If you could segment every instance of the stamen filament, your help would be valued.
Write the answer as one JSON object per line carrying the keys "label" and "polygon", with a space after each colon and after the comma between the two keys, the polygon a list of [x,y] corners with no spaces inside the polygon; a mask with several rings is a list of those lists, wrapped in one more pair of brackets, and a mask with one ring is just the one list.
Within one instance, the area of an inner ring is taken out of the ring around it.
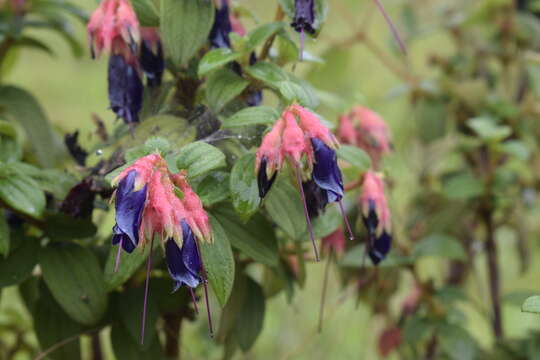
{"label": "stamen filament", "polygon": [[303,53],[304,51],[305,35],[303,28],[300,33],[300,48],[299,61],[303,61]]}
{"label": "stamen filament", "polygon": [[149,289],[149,283],[152,264],[153,245],[154,239],[152,236],[149,253],[147,260],[147,267],[145,285],[144,301],[143,306],[143,311],[141,325],[141,345],[144,345],[145,327],[147,311],[147,304]]}
{"label": "stamen filament", "polygon": [[200,249],[199,239],[196,239],[197,253],[198,251],[199,258],[201,262],[201,268],[203,284],[205,296],[205,300],[207,312],[208,321],[209,329],[209,333],[210,337],[214,337],[213,331],[213,327],[212,323],[210,306],[209,301],[208,290],[207,277],[203,259],[201,250]]}
{"label": "stamen filament", "polygon": [[123,244],[123,239],[121,239],[118,245],[118,249],[115,261],[114,272],[115,273],[117,272],[119,267],[121,255],[121,252]]}
{"label": "stamen filament", "polygon": [[307,207],[306,199],[304,191],[302,185],[302,178],[300,168],[298,164],[296,166],[297,179],[300,190],[302,201],[303,203],[304,213],[312,244],[315,256],[316,262],[320,261],[320,259],[313,231],[313,229],[309,215]]}
{"label": "stamen filament", "polygon": [[354,236],[346,213],[344,208],[342,200],[341,199],[338,203],[341,213],[347,228],[347,230],[349,234],[349,240],[354,240]]}
{"label": "stamen filament", "polygon": [[194,307],[195,313],[198,314],[199,314],[199,312],[198,308],[197,301],[195,294],[192,288],[190,287],[188,287],[190,292]]}
{"label": "stamen filament", "polygon": [[390,28],[392,33],[402,52],[406,55],[407,55],[407,49],[401,37],[397,28],[386,11],[383,5],[380,0],[374,0],[375,3],[378,8],[382,14]]}
{"label": "stamen filament", "polygon": [[324,316],[324,308],[325,306],[327,289],[328,285],[329,271],[331,260],[333,256],[333,250],[331,247],[330,250],[325,266],[321,299],[319,316],[318,331],[320,334],[322,331]]}

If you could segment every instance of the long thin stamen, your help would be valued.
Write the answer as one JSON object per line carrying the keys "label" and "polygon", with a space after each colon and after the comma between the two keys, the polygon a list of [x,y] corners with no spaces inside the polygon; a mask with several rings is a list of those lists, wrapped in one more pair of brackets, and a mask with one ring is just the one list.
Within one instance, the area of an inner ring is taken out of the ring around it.
{"label": "long thin stamen", "polygon": [[354,240],[354,236],[344,208],[342,200],[341,200],[338,202],[341,213],[346,225],[348,233],[349,233],[349,240]]}
{"label": "long thin stamen", "polygon": [[200,249],[200,245],[198,240],[197,238],[196,243],[199,258],[201,263],[201,268],[203,284],[205,296],[205,301],[206,305],[207,313],[209,328],[209,333],[210,337],[214,336],[213,332],[213,328],[211,316],[211,312],[210,308],[208,292],[207,279],[206,272],[203,259],[201,250]]}
{"label": "long thin stamen", "polygon": [[407,53],[407,49],[403,41],[400,36],[398,31],[395,25],[386,11],[380,0],[374,0],[375,3],[377,7],[378,7],[389,26],[402,52],[406,55]]}
{"label": "long thin stamen", "polygon": [[307,207],[306,199],[303,188],[302,183],[302,178],[300,169],[299,165],[296,165],[296,167],[297,179],[300,190],[302,201],[303,203],[304,213],[306,220],[307,225],[310,235],[310,237],[312,244],[315,256],[316,262],[320,261],[319,255],[313,231],[313,229],[309,215]]}
{"label": "long thin stamen", "polygon": [[329,271],[331,259],[333,255],[333,249],[331,248],[325,265],[325,269],[323,283],[321,298],[319,317],[318,330],[319,333],[323,332],[322,331],[324,315],[324,310],[328,283]]}
{"label": "long thin stamen", "polygon": [[305,33],[303,29],[300,32],[300,53],[299,60],[302,61],[303,61],[304,44],[305,42]]}
{"label": "long thin stamen", "polygon": [[189,287],[190,294],[193,302],[195,313],[198,314],[199,312],[198,308],[197,301],[195,294],[192,288]]}
{"label": "long thin stamen", "polygon": [[121,239],[118,245],[118,249],[115,261],[114,272],[115,273],[117,272],[119,267],[121,255],[121,252],[123,244],[123,239]]}
{"label": "long thin stamen", "polygon": [[150,272],[151,272],[152,263],[153,243],[154,239],[152,236],[149,253],[147,261],[147,268],[145,286],[145,288],[143,310],[141,325],[141,345],[144,345],[145,327],[147,311],[147,304],[149,289]]}

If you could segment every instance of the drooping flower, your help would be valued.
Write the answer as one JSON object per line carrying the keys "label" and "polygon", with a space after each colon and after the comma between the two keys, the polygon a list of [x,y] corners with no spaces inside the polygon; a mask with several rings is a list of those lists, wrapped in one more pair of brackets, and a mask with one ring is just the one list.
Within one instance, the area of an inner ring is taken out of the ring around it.
{"label": "drooping flower", "polygon": [[374,168],[378,168],[382,156],[390,152],[392,148],[390,131],[382,117],[373,111],[365,107],[357,106],[350,113],[340,117],[340,125],[338,131],[338,138],[344,143],[354,145],[359,147],[366,151],[370,156],[372,160]]}
{"label": "drooping flower", "polygon": [[157,29],[153,28],[143,27],[141,30],[141,36],[142,40],[141,45],[141,49],[139,57],[139,62],[147,79],[147,83],[149,87],[155,87],[161,85],[162,77],[164,72],[165,66],[162,43]]}
{"label": "drooping flower", "polygon": [[374,264],[377,264],[384,259],[390,250],[392,241],[391,228],[391,218],[384,190],[384,183],[381,177],[373,171],[369,169],[364,175],[360,200],[362,218],[368,233],[367,251],[369,256]]}
{"label": "drooping flower", "polygon": [[136,66],[127,62],[123,56],[119,55],[112,55],[109,60],[108,77],[108,89],[110,105],[111,110],[120,118],[124,119],[126,123],[131,124],[139,121],[138,114],[142,108],[143,96],[143,84],[141,80]]}
{"label": "drooping flower", "polygon": [[[118,245],[118,252],[115,270],[118,266],[122,247],[129,254],[137,247],[142,247],[150,240],[150,251],[147,262],[147,274],[142,325],[142,338],[144,338],[144,329],[153,244],[154,237],[160,239],[164,248],[169,272],[175,283],[174,292],[184,283],[189,288],[195,288],[202,281],[207,295],[204,267],[198,245],[198,241],[212,241],[211,230],[208,217],[197,194],[190,187],[185,177],[185,172],[171,174],[165,160],[158,154],[152,154],[139,159],[123,171],[113,180],[113,185],[118,184],[115,197],[116,207],[116,224],[113,229],[113,245]],[[180,198],[176,193],[181,193]]]}
{"label": "drooping flower", "polygon": [[265,135],[257,152],[255,169],[257,174],[260,198],[264,198],[274,182],[278,171],[282,168],[284,161],[287,160],[290,166],[295,169],[298,185],[304,205],[304,212],[317,260],[318,254],[311,225],[310,217],[317,216],[325,207],[327,203],[338,202],[342,211],[341,201],[343,197],[343,184],[341,172],[337,165],[337,157],[335,151],[337,141],[328,129],[320,121],[316,115],[302,107],[295,104],[286,108],[271,130]]}
{"label": "drooping flower", "polygon": [[92,58],[97,58],[104,52],[110,53],[108,72],[108,87],[111,109],[128,124],[138,122],[138,114],[142,106],[143,88],[140,72],[140,65],[137,58],[140,46],[141,37],[139,23],[132,7],[128,0],[104,0],[94,12],[91,17],[87,26],[87,30],[91,47]]}
{"label": "drooping flower", "polygon": [[182,247],[179,247],[175,240],[170,237],[165,244],[165,248],[168,270],[175,283],[174,291],[178,290],[183,284],[191,288],[196,288],[199,284],[201,280],[200,274],[202,269],[200,256],[199,256],[195,237],[189,226],[185,220],[182,220],[181,225],[182,227],[183,241]]}
{"label": "drooping flower", "polygon": [[315,34],[315,0],[295,0],[295,11],[293,20],[291,24],[294,30],[300,34],[300,58],[301,60],[303,55],[305,32],[311,34]]}

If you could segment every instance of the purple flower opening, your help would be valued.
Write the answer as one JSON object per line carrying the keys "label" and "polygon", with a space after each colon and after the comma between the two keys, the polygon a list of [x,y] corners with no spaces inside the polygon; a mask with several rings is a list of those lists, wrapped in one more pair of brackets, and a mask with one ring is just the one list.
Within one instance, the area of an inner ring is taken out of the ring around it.
{"label": "purple flower opening", "polygon": [[318,186],[313,179],[308,180],[304,182],[303,181],[302,186],[305,194],[307,207],[309,216],[313,218],[319,216],[323,211],[328,203],[327,197],[325,191]]}
{"label": "purple flower opening", "polygon": [[152,87],[160,86],[162,81],[162,77],[164,72],[165,66],[162,45],[160,41],[157,44],[157,54],[154,53],[148,45],[146,41],[142,41],[141,51],[139,58],[139,62],[147,79],[147,86]]}
{"label": "purple flower opening", "polygon": [[213,48],[230,48],[230,43],[229,34],[232,30],[232,26],[230,22],[229,11],[229,7],[226,1],[222,1],[220,9],[216,8],[215,13],[214,23],[209,35],[209,40]]}
{"label": "purple flower opening", "polygon": [[311,34],[315,33],[314,23],[315,21],[315,9],[314,0],[295,0],[295,12],[293,21],[291,25],[295,30],[296,32],[300,33],[307,32]]}
{"label": "purple flower opening", "polygon": [[267,166],[267,158],[263,157],[261,161],[257,177],[259,192],[260,199],[264,198],[269,191],[275,180],[277,176],[277,170],[270,179],[268,179],[266,170]]}
{"label": "purple flower opening", "polygon": [[340,170],[337,164],[337,157],[335,151],[329,147],[322,141],[316,138],[312,138],[311,141],[313,147],[315,160],[312,177],[318,187],[320,187],[325,197],[327,203],[336,202],[340,201],[343,197],[344,193],[344,189],[341,171]]}
{"label": "purple flower opening", "polygon": [[146,184],[141,190],[133,191],[135,180],[137,176],[136,170],[132,170],[120,181],[116,195],[116,224],[113,228],[113,237],[112,241],[113,245],[120,243],[126,252],[131,253],[138,244],[139,240],[139,231],[141,224],[142,218],[147,192]]}
{"label": "purple flower opening", "polygon": [[191,288],[194,288],[198,286],[201,280],[199,274],[201,270],[201,260],[200,260],[197,248],[196,240],[188,224],[183,219],[181,223],[183,235],[183,243],[182,248],[179,248],[175,241],[172,238],[167,240],[165,247],[166,257],[169,274],[175,282],[175,286],[173,292],[178,290],[183,284]]}
{"label": "purple flower opening", "polygon": [[380,237],[378,237],[369,249],[368,254],[374,265],[377,265],[386,257],[390,250],[392,241],[392,236],[385,231],[384,230]]}
{"label": "purple flower opening", "polygon": [[127,124],[134,123],[139,121],[138,114],[142,108],[143,92],[143,85],[135,66],[127,63],[123,56],[119,55],[112,55],[109,60],[108,79],[108,87],[110,107],[117,116],[123,119]]}

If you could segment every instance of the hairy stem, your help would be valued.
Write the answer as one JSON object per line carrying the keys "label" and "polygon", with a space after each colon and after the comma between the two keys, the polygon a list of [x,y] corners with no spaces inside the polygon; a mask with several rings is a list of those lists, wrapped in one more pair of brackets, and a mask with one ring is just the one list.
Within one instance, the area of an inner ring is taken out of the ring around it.
{"label": "hairy stem", "polygon": [[493,221],[493,212],[491,208],[483,213],[483,218],[486,230],[486,237],[485,248],[486,252],[489,281],[490,295],[492,303],[492,329],[495,337],[498,340],[502,339],[503,335],[503,330],[501,309],[500,288],[500,279],[497,254],[497,248],[495,238],[495,227]]}

